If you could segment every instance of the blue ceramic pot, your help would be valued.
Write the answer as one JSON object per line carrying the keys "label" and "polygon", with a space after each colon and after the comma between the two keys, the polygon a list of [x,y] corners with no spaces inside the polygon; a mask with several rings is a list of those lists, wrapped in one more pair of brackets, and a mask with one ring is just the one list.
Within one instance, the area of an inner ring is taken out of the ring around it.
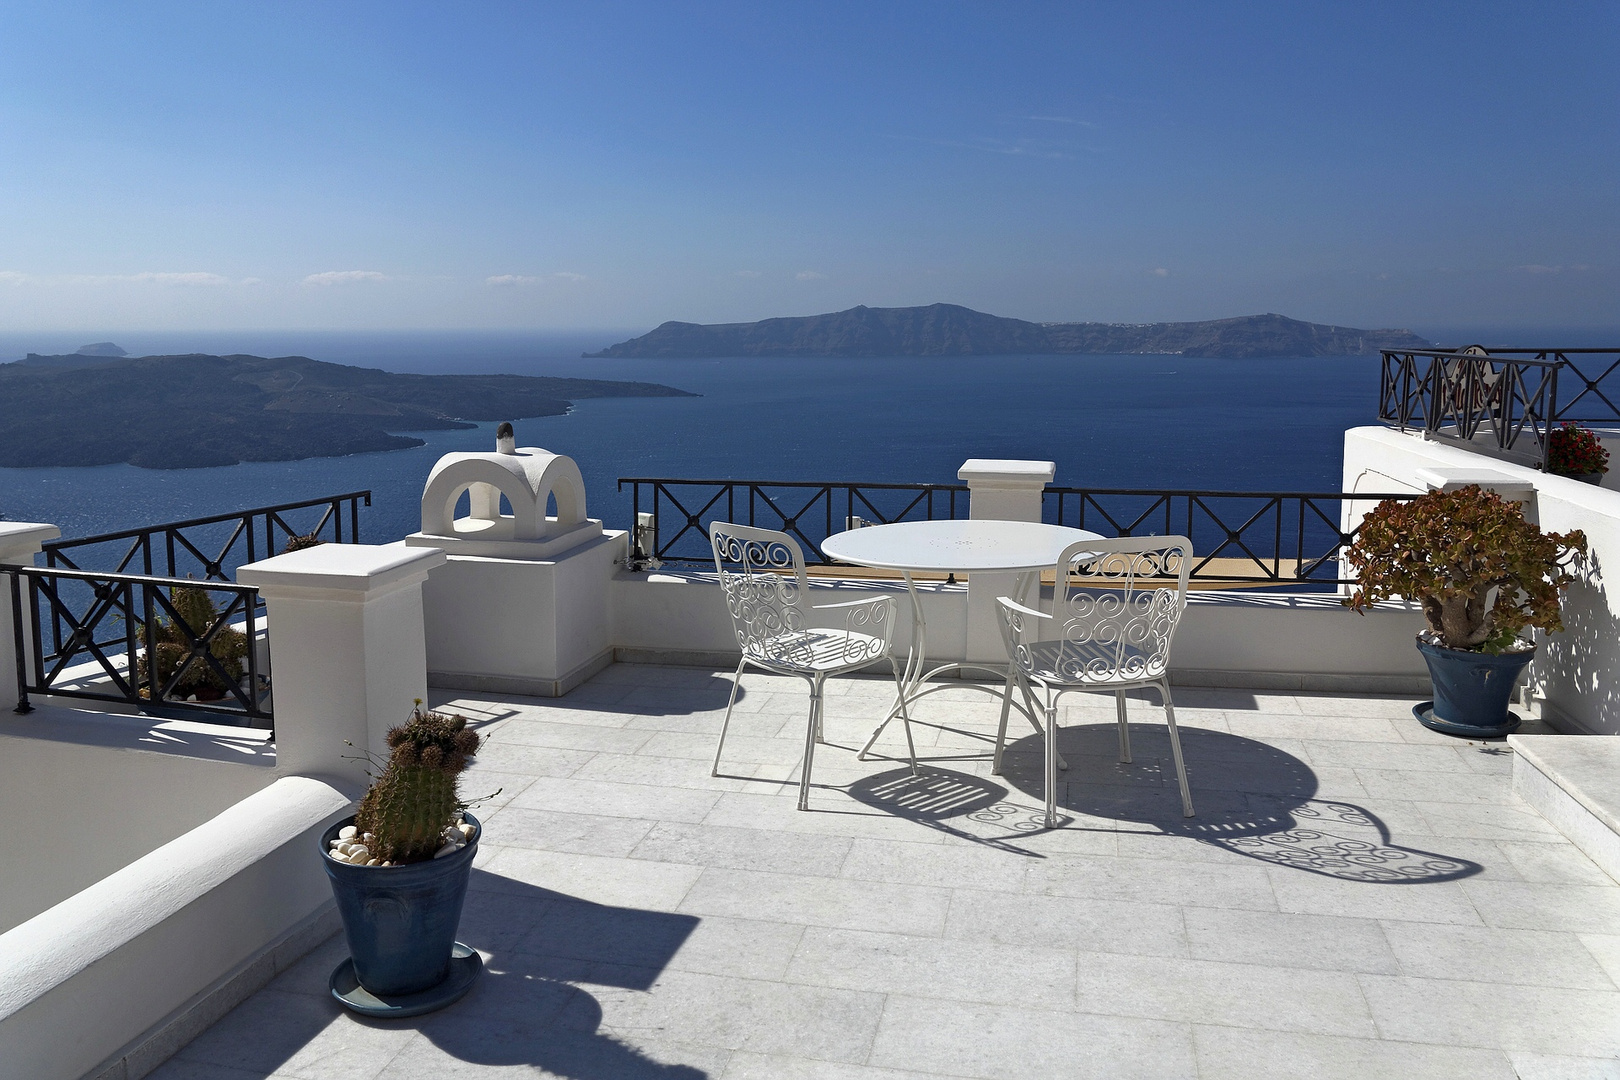
{"label": "blue ceramic pot", "polygon": [[1433,645],[1419,639],[1417,644],[1427,663],[1433,685],[1434,701],[1417,707],[1413,712],[1428,727],[1443,732],[1477,738],[1490,738],[1504,736],[1519,727],[1519,718],[1508,711],[1509,702],[1520,675],[1534,655],[1534,649],[1494,655]]}
{"label": "blue ceramic pot", "polygon": [[393,867],[361,867],[337,862],[325,855],[343,827],[354,823],[353,816],[332,826],[321,838],[322,858],[344,926],[358,983],[371,994],[383,996],[411,995],[434,986],[445,979],[482,826],[471,813],[463,813],[464,820],[476,828],[471,840],[459,851],[442,858]]}

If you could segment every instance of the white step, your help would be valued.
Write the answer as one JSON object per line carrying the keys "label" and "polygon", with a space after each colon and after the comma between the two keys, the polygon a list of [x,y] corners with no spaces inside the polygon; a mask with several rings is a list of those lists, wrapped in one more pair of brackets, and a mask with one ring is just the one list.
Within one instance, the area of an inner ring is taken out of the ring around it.
{"label": "white step", "polygon": [[1507,740],[1515,752],[1513,783],[1515,792],[1545,817],[1612,878],[1620,882],[1620,736],[1542,735],[1511,735]]}

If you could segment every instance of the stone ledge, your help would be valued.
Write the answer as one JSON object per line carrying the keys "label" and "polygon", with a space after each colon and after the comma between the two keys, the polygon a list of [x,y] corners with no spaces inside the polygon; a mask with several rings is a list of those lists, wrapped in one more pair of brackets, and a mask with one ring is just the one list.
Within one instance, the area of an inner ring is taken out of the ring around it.
{"label": "stone ledge", "polygon": [[1515,752],[1512,783],[1516,793],[1546,818],[1610,876],[1620,882],[1620,738],[1583,735],[1511,735],[1507,740]]}
{"label": "stone ledge", "polygon": [[213,1024],[343,929],[335,904],[330,902],[235,970],[195,996],[163,1020],[113,1054],[103,1065],[88,1072],[86,1080],[142,1080]]}

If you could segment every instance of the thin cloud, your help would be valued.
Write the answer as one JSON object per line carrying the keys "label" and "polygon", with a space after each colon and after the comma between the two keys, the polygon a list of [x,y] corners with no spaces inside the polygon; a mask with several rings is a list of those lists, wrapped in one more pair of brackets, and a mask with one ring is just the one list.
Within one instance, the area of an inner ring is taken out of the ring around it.
{"label": "thin cloud", "polygon": [[[211,272],[143,272],[131,274],[74,274],[47,276],[39,276],[13,271],[0,271],[0,283],[18,285],[27,283],[96,286],[127,284],[153,284],[171,286],[193,286],[214,287],[232,284],[231,278]],[[249,279],[246,283],[252,283],[258,279]]]}
{"label": "thin cloud", "polygon": [[572,272],[555,272],[548,275],[537,276],[531,275],[507,274],[489,276],[484,280],[487,286],[507,288],[540,284],[547,281],[562,280],[573,282],[583,282],[590,279],[585,275]]}
{"label": "thin cloud", "polygon": [[761,277],[761,272],[754,270],[740,270],[735,272],[737,277],[748,279],[755,279]]}
{"label": "thin cloud", "polygon": [[303,285],[329,286],[362,282],[380,282],[392,280],[389,276],[377,271],[361,270],[349,270],[345,271],[332,271],[310,274],[303,279]]}
{"label": "thin cloud", "polygon": [[1167,268],[1157,267],[1148,272],[1153,276],[1161,278],[1166,278],[1170,276],[1170,272]]}
{"label": "thin cloud", "polygon": [[1097,128],[1097,124],[1091,121],[1075,118],[1059,116],[1033,115],[1025,118],[1032,121],[1053,123],[1090,128]]}
{"label": "thin cloud", "polygon": [[1023,143],[1010,144],[997,140],[986,139],[975,142],[937,139],[905,135],[890,135],[889,138],[955,149],[965,149],[1008,156],[1053,160],[1073,160],[1075,155],[1065,152],[1042,149]]}
{"label": "thin cloud", "polygon": [[1590,266],[1586,264],[1556,265],[1528,264],[1512,268],[1516,272],[1537,275],[1561,274],[1566,272],[1578,273],[1590,270]]}
{"label": "thin cloud", "polygon": [[812,270],[799,271],[795,276],[798,281],[806,281],[821,280],[825,279],[826,275]]}
{"label": "thin cloud", "polygon": [[128,280],[139,283],[152,283],[172,285],[185,285],[214,286],[230,284],[230,279],[218,274],[207,272],[187,272],[181,273],[149,272],[129,276]]}
{"label": "thin cloud", "polygon": [[53,280],[72,285],[152,284],[191,286],[217,286],[231,284],[230,279],[218,274],[207,272],[141,272],[141,273],[117,275],[111,274],[93,275],[89,274],[65,275]]}

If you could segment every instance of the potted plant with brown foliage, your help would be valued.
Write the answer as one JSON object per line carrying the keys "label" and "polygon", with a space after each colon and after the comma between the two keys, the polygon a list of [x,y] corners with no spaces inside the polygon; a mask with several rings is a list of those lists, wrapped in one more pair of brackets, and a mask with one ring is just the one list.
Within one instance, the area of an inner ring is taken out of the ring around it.
{"label": "potted plant with brown foliage", "polygon": [[416,1015],[449,1005],[467,993],[483,964],[477,952],[454,941],[482,826],[459,795],[459,777],[479,747],[479,736],[467,728],[465,718],[425,711],[419,698],[407,722],[386,733],[391,756],[360,802],[357,814],[329,828],[321,840],[321,852],[352,954],[332,973],[331,993],[348,1008],[366,1015],[394,1017]]}
{"label": "potted plant with brown foliage", "polygon": [[1560,594],[1574,579],[1571,562],[1587,550],[1584,533],[1546,534],[1524,518],[1520,505],[1472,485],[1451,492],[1435,491],[1410,500],[1385,500],[1364,518],[1357,541],[1343,555],[1358,580],[1356,591],[1343,602],[1359,612],[1385,599],[1400,597],[1419,602],[1428,625],[1416,642],[1430,669],[1435,699],[1414,707],[1414,716],[1433,730],[1476,738],[1502,737],[1519,726],[1519,718],[1507,710],[1513,689],[1536,648],[1524,635],[1532,627],[1551,633],[1561,630]]}
{"label": "potted plant with brown foliage", "polygon": [[1595,433],[1589,429],[1574,423],[1566,423],[1551,430],[1548,434],[1546,470],[1551,473],[1572,478],[1595,485],[1600,484],[1608,469],[1610,454]]}

